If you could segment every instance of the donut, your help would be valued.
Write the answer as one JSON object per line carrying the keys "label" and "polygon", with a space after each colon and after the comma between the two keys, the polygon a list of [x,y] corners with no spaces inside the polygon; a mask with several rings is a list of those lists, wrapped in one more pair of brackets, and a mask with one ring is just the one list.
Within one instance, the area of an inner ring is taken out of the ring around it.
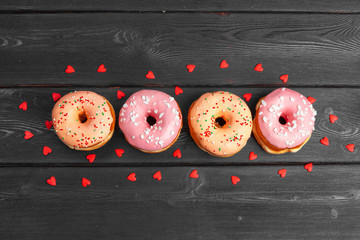
{"label": "donut", "polygon": [[296,152],[300,150],[310,138],[314,128],[316,112],[308,99],[301,94],[293,90],[285,88],[279,88],[259,100],[256,106],[256,115],[254,121],[254,126],[253,133],[256,139],[266,152],[274,154],[282,154],[288,152]]}
{"label": "donut", "polygon": [[114,109],[107,99],[102,96],[90,91],[75,91],[67,94],[60,98],[55,104],[52,111],[52,118],[55,131],[60,140],[70,148],[78,150],[88,151],[96,149],[102,146],[111,139],[115,128],[115,121],[116,117]]}
{"label": "donut", "polygon": [[188,122],[191,136],[199,148],[214,156],[223,157],[230,157],[242,149],[246,144],[251,134],[252,128],[252,117],[250,109],[242,99],[236,95],[229,92],[222,91],[218,91],[204,94],[191,105],[188,114]]}
{"label": "donut", "polygon": [[122,107],[119,114],[119,126],[123,133],[127,142],[135,148],[147,153],[156,153],[164,151],[171,147],[179,137],[182,126],[182,113],[175,99],[169,95],[163,92],[155,90],[141,90],[131,95],[126,101]]}

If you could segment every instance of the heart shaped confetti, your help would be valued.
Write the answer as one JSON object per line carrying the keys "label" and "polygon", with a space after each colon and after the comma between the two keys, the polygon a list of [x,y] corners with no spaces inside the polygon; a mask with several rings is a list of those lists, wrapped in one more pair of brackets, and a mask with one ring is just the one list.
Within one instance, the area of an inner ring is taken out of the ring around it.
{"label": "heart shaped confetti", "polygon": [[222,60],[220,64],[220,68],[228,68],[229,66],[229,64],[225,61],[227,60]]}
{"label": "heart shaped confetti", "polygon": [[239,181],[240,183],[240,178],[236,176],[231,176],[231,180],[233,185],[236,185]]}
{"label": "heart shaped confetti", "polygon": [[330,122],[333,123],[338,120],[338,117],[334,115],[330,114],[329,117]]}
{"label": "heart shaped confetti", "polygon": [[124,152],[124,150],[122,149],[115,149],[115,151],[118,157],[122,157],[122,155]]}
{"label": "heart shaped confetti", "polygon": [[262,72],[263,70],[262,64],[260,63],[258,63],[254,68],[255,71]]}
{"label": "heart shaped confetti", "polygon": [[316,101],[316,99],[310,96],[307,97],[307,98],[311,104],[315,103]]}
{"label": "heart shaped confetti", "polygon": [[244,98],[247,102],[250,101],[250,100],[252,96],[252,94],[251,93],[247,93],[243,95]]}
{"label": "heart shaped confetti", "polygon": [[324,137],[324,138],[320,140],[320,143],[324,145],[329,146],[329,141],[327,137]]}
{"label": "heart shaped confetti", "polygon": [[120,99],[124,97],[125,97],[125,93],[121,92],[123,91],[118,90],[117,93],[117,98]]}
{"label": "heart shaped confetti", "polygon": [[24,139],[28,140],[29,139],[33,137],[34,136],[30,131],[26,131],[24,132],[25,136],[24,134]]}
{"label": "heart shaped confetti", "polygon": [[249,156],[249,160],[254,160],[258,157],[254,152],[250,152]]}
{"label": "heart shaped confetti", "polygon": [[51,153],[52,151],[52,149],[46,146],[44,146],[43,149],[43,155],[45,155],[45,156]]}
{"label": "heart shaped confetti", "polygon": [[107,69],[105,68],[104,64],[102,64],[98,67],[97,72],[102,73],[106,72]]}
{"label": "heart shaped confetti", "polygon": [[91,181],[85,178],[82,178],[82,185],[83,187],[87,187],[87,186],[91,185]]}
{"label": "heart shaped confetti", "polygon": [[136,174],[134,173],[130,173],[132,174],[129,174],[127,178],[129,181],[134,181],[132,182],[136,181]]}
{"label": "heart shaped confetti", "polygon": [[183,91],[180,87],[176,86],[175,89],[175,94],[178,95],[183,93]]}
{"label": "heart shaped confetti", "polygon": [[286,176],[286,171],[288,170],[284,169],[280,169],[280,171],[279,169],[277,173],[283,178]]}
{"label": "heart shaped confetti", "polygon": [[283,83],[287,83],[288,79],[288,74],[286,74],[281,76],[280,75],[280,80],[284,81],[283,82]]}
{"label": "heart shaped confetti", "polygon": [[180,149],[176,149],[173,153],[173,157],[176,157],[180,159],[181,157],[181,153]]}
{"label": "heart shaped confetti", "polygon": [[187,71],[191,73],[192,72],[193,72],[196,66],[194,65],[188,65],[185,67],[189,70]]}
{"label": "heart shaped confetti", "polygon": [[70,65],[68,65],[65,71],[67,73],[74,73],[75,72],[74,68]]}
{"label": "heart shaped confetti", "polygon": [[161,173],[162,172],[158,171],[153,175],[153,178],[159,181],[162,179]]}
{"label": "heart shaped confetti", "polygon": [[146,73],[146,78],[151,79],[155,79],[155,76],[153,72],[152,71],[148,71],[147,75]]}
{"label": "heart shaped confetti", "polygon": [[90,162],[88,163],[93,163],[95,159],[96,155],[97,154],[90,154],[86,156],[86,159]]}
{"label": "heart shaped confetti", "polygon": [[199,176],[197,170],[193,170],[190,174],[189,177],[192,178],[198,178]]}
{"label": "heart shaped confetti", "polygon": [[21,109],[25,111],[27,110],[27,102],[26,101],[24,102],[19,105],[19,109]]}
{"label": "heart shaped confetti", "polygon": [[55,103],[56,102],[61,98],[61,95],[58,93],[52,93],[52,97]]}
{"label": "heart shaped confetti", "polygon": [[46,183],[52,186],[56,186],[56,178],[53,176],[52,175],[49,179],[48,178],[46,182],[48,182]]}
{"label": "heart shaped confetti", "polygon": [[49,129],[52,127],[53,123],[52,121],[47,121],[46,119],[45,124],[48,130]]}
{"label": "heart shaped confetti", "polygon": [[309,163],[305,165],[304,168],[305,169],[309,172],[311,172],[313,167],[313,163]]}
{"label": "heart shaped confetti", "polygon": [[347,146],[346,144],[346,148],[349,150],[347,151],[354,152],[355,146],[355,144],[348,144]]}

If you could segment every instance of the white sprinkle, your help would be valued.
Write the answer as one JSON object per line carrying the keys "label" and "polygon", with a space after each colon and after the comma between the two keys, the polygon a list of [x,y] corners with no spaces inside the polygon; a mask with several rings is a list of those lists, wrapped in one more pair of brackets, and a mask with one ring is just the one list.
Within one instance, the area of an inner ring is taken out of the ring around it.
{"label": "white sprinkle", "polygon": [[160,113],[159,118],[163,118],[161,117],[165,114],[164,113]]}
{"label": "white sprinkle", "polygon": [[158,112],[157,108],[156,110],[155,108],[154,113],[157,114]]}
{"label": "white sprinkle", "polygon": [[293,102],[296,100],[292,97],[290,97],[290,101]]}
{"label": "white sprinkle", "polygon": [[136,126],[138,126],[138,123],[136,122],[133,124]]}
{"label": "white sprinkle", "polygon": [[266,106],[266,102],[263,100],[262,99],[261,104],[264,106]]}
{"label": "white sprinkle", "polygon": [[135,139],[135,136],[132,136],[132,139]]}
{"label": "white sprinkle", "polygon": [[153,105],[156,105],[156,102],[154,102]]}
{"label": "white sprinkle", "polygon": [[280,101],[283,102],[283,96],[280,96]]}
{"label": "white sprinkle", "polygon": [[265,117],[264,115],[263,120],[266,124],[267,120],[266,115]]}
{"label": "white sprinkle", "polygon": [[128,106],[126,103],[122,106],[125,108],[129,107]]}
{"label": "white sprinkle", "polygon": [[282,90],[283,92],[285,89],[285,87],[283,87]]}
{"label": "white sprinkle", "polygon": [[175,133],[176,132],[172,131],[171,130],[170,135],[174,135]]}
{"label": "white sprinkle", "polygon": [[166,102],[164,102],[165,105],[169,108],[170,108],[170,104]]}
{"label": "white sprinkle", "polygon": [[173,97],[169,97],[170,101],[173,101],[175,99]]}
{"label": "white sprinkle", "polygon": [[264,112],[259,112],[259,115],[262,115],[263,113]]}
{"label": "white sprinkle", "polygon": [[144,135],[142,133],[140,137],[142,139],[144,139]]}

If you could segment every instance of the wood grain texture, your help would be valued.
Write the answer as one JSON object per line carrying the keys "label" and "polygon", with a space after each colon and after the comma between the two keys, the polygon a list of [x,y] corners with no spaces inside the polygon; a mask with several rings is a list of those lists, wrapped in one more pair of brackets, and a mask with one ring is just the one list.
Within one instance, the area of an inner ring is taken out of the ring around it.
{"label": "wood grain texture", "polygon": [[228,0],[224,1],[216,0],[199,0],[195,1],[175,0],[163,0],[147,1],[143,0],[133,1],[129,0],[125,1],[105,0],[100,2],[93,0],[83,1],[85,0],[63,0],[50,3],[45,0],[34,0],[32,1],[20,0],[1,2],[1,9],[11,11],[27,11],[31,10],[40,11],[135,11],[139,12],[148,11],[230,11],[239,11],[252,12],[256,11],[273,12],[291,11],[294,12],[359,12],[360,8],[357,0],[334,1],[328,0],[317,0],[319,1],[305,0],[300,1],[292,0],[283,1],[279,0],[266,1],[268,0],[250,0],[234,1]]}
{"label": "wood grain texture", "polygon": [[[187,121],[187,115],[190,104],[204,93],[210,91],[222,90],[229,91],[240,96],[246,93],[253,93],[252,97],[248,104],[254,116],[255,105],[260,98],[271,92],[274,88],[183,88],[184,93],[178,96],[174,95],[174,88],[154,88],[166,92],[175,97],[182,111],[184,118],[184,126],[177,142],[167,151],[157,154],[149,154],[143,153],[131,147],[125,140],[116,123],[116,131],[110,142],[100,149],[92,152],[98,154],[94,164],[191,164],[195,165],[218,164],[246,164],[303,163],[311,162],[322,163],[358,163],[360,159],[358,149],[360,145],[360,91],[356,88],[293,88],[306,96],[311,96],[317,99],[314,106],[318,113],[314,132],[309,142],[296,154],[272,155],[264,152],[252,136],[242,151],[230,158],[217,158],[209,155],[198,148],[190,136]],[[4,150],[0,152],[0,164],[7,164],[78,164],[88,165],[85,156],[90,153],[68,149],[56,136],[53,129],[49,130],[45,127],[45,120],[51,120],[51,113],[54,103],[51,96],[54,91],[63,95],[70,91],[77,90],[91,90],[100,94],[107,98],[114,107],[117,116],[122,105],[129,95],[143,88],[16,88],[5,88],[0,91],[0,144]],[[54,150],[49,156],[43,156],[42,150],[44,144]],[[178,148],[182,149],[182,159],[173,158],[172,153]],[[28,102],[28,110],[24,112],[17,107],[23,100]],[[125,153],[122,158],[118,158],[113,150],[118,148],[124,149]],[[247,157],[252,150],[258,155],[258,159],[250,162]],[[355,152],[351,153],[344,147],[351,142],[356,145]],[[322,137],[328,137],[330,142],[329,147],[323,145],[319,142]],[[126,94],[125,98],[118,100],[115,93],[120,89]],[[329,122],[329,114],[333,114],[339,117],[338,121],[333,124]],[[35,136],[29,140],[24,139],[24,131],[31,131]]]}
{"label": "wood grain texture", "polygon": [[[67,86],[141,86],[152,85],[172,87],[176,85],[189,86],[267,86],[281,85],[280,75],[289,74],[288,86],[360,86],[359,75],[359,28],[360,16],[356,14],[238,14],[184,13],[165,14],[157,13],[145,14],[123,13],[84,13],[80,14],[0,14],[0,86],[38,85]],[[231,67],[219,70],[219,63],[225,58]],[[67,64],[73,66],[76,72],[71,75],[64,72]],[[150,70],[154,72],[156,80],[145,79],[145,74]],[[263,64],[264,72],[257,72],[252,69],[259,62]],[[197,66],[193,73],[188,73],[185,67],[189,63]],[[96,73],[99,64],[104,64],[108,71],[104,73]]]}
{"label": "wood grain texture", "polygon": [[[284,239],[358,239],[360,235],[358,224],[360,220],[360,209],[359,166],[315,166],[310,174],[300,166],[287,167],[287,174],[285,178],[278,177],[276,171],[284,166],[273,166],[229,167],[198,167],[199,179],[192,179],[187,176],[194,169],[189,167],[131,168],[89,168],[85,167],[69,168],[1,168],[0,175],[0,203],[1,216],[0,235],[2,239],[56,239],[114,239],[114,236],[123,239]],[[54,175],[57,180],[57,187],[46,185],[46,179]],[[160,170],[164,179],[159,182],[151,178],[153,173]],[[81,187],[81,177],[89,178],[92,184],[86,188]],[[131,182],[125,179],[130,172],[136,172],[137,182]],[[233,186],[229,178],[233,175],[240,176],[241,182]]]}

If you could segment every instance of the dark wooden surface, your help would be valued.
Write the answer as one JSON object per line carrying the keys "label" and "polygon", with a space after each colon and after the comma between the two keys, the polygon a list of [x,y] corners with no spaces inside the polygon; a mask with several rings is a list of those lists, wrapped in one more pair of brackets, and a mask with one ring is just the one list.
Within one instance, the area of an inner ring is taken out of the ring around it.
{"label": "dark wooden surface", "polygon": [[[359,5],[357,1],[334,2],[325,0],[313,1],[137,1],[57,1],[51,4],[42,0],[27,1],[18,0],[0,2],[0,146],[0,239],[217,239],[360,239],[360,204],[360,153],[360,101],[359,34],[360,24]],[[246,93],[254,94],[248,103],[254,115],[255,104],[262,97],[278,87],[289,87],[317,100],[314,106],[318,114],[312,138],[297,154],[271,155],[263,151],[252,136],[242,151],[230,158],[215,158],[198,149],[190,137],[186,123],[189,105],[206,91],[227,90],[241,96]],[[92,90],[106,97],[113,105],[117,114],[128,96],[141,89],[159,89],[175,97],[183,112],[185,123],[178,141],[168,151],[158,154],[146,154],[136,150],[126,143],[118,126],[112,140],[102,148],[92,152],[98,156],[92,165],[85,158],[88,153],[71,150],[59,141],[53,130],[45,128],[45,121],[50,119],[53,105],[52,92],[66,94],[72,90]],[[56,176],[57,186],[53,187],[45,183],[50,176]],[[43,145],[51,147],[53,152],[47,156],[42,156]],[[91,185],[84,189],[80,183],[83,176],[91,181]],[[171,153],[178,148],[182,150],[182,159],[174,158]],[[228,69],[220,69],[219,65],[224,58],[231,65]],[[66,65],[72,65],[77,72],[70,74],[64,73]],[[26,129],[36,135],[28,141],[23,138]],[[151,175],[160,170],[163,177],[161,181],[154,180]],[[193,73],[188,73],[185,67],[188,63],[197,65]],[[330,147],[324,146],[319,142],[322,137],[329,137]],[[148,70],[155,72],[156,80],[145,79]],[[289,81],[285,85],[278,77],[283,74],[289,74]],[[185,92],[178,96],[174,94],[174,86],[180,86]],[[117,89],[123,91],[127,96],[119,101],[116,96]],[[132,172],[136,173],[137,181],[131,182],[125,178]],[[308,173],[303,166],[310,162],[314,163],[313,171]],[[257,63],[263,63],[263,73],[252,70]],[[108,72],[97,73],[97,66],[104,63]],[[333,124],[329,122],[329,113],[338,116],[339,120]],[[17,106],[27,100],[28,110],[23,112]],[[199,179],[188,178],[193,169],[198,170]],[[120,159],[114,151],[117,147],[126,150]],[[285,178],[281,178],[276,172],[280,169],[288,169]],[[242,179],[236,186],[230,182],[233,175]],[[351,143],[356,145],[355,152],[349,152],[345,146]],[[248,156],[253,150],[259,157],[250,162]]]}

